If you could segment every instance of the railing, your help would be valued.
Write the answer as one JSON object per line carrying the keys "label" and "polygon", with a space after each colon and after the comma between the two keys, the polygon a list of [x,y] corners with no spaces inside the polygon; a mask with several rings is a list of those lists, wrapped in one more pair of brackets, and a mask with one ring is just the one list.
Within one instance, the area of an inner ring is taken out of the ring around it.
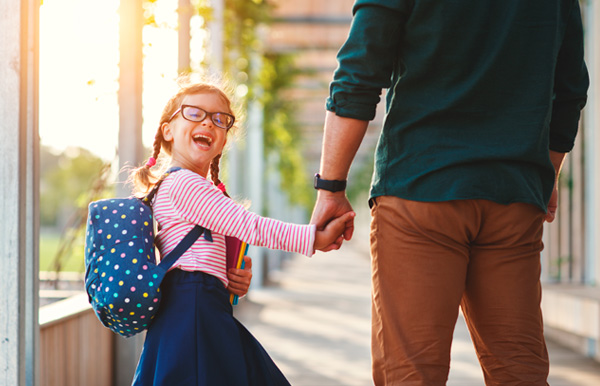
{"label": "railing", "polygon": [[68,386],[72,385],[101,386],[110,386],[113,382],[113,334],[107,328],[103,327],[94,314],[87,300],[87,295],[81,294],[40,308],[39,314],[40,324],[40,386]]}
{"label": "railing", "polygon": [[586,281],[586,267],[587,263],[585,259],[585,219],[586,213],[584,193],[585,184],[584,161],[584,146],[583,130],[580,130],[574,148],[567,157],[559,181],[559,206],[556,221],[551,224],[546,224],[544,231],[544,243],[542,280],[547,283],[558,283],[579,284],[583,285]]}

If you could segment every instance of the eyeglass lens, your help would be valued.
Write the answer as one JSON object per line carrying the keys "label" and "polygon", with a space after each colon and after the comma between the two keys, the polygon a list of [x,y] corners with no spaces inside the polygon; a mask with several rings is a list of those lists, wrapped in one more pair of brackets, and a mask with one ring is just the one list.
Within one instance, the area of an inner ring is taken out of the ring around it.
{"label": "eyeglass lens", "polygon": [[182,113],[183,117],[187,119],[192,121],[199,122],[203,121],[208,114],[210,117],[212,122],[217,126],[221,128],[228,129],[232,126],[234,119],[230,114],[218,112],[210,113],[198,107],[185,105],[186,106],[182,106]]}

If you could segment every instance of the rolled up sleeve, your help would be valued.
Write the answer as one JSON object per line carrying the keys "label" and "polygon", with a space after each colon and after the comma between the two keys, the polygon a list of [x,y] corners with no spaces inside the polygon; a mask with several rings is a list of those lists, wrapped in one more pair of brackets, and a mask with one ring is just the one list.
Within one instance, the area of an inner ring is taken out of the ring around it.
{"label": "rolled up sleeve", "polygon": [[353,19],[348,38],[337,54],[338,66],[335,72],[333,80],[330,86],[330,94],[326,103],[326,108],[339,116],[363,120],[372,120],[375,116],[376,107],[379,102],[382,89],[390,87],[392,73],[399,56],[403,28],[410,9],[410,1],[358,0],[355,4],[353,10]]}
{"label": "rolled up sleeve", "polygon": [[587,90],[589,86],[588,72],[584,60],[583,31],[579,1],[574,1],[565,31],[563,42],[558,55],[555,76],[553,105],[550,126],[550,150],[561,152],[568,152],[573,148],[581,112],[587,101]]}

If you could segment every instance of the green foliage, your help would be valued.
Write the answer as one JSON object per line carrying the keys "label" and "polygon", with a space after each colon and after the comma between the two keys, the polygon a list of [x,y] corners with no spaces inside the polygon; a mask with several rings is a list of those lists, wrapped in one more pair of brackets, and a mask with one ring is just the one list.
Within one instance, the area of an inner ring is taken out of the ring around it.
{"label": "green foliage", "polygon": [[[305,171],[301,143],[301,131],[294,117],[294,109],[291,101],[285,97],[285,91],[290,88],[299,72],[295,65],[293,55],[264,51],[260,34],[261,25],[270,24],[273,6],[265,0],[225,0],[225,34],[227,54],[224,67],[231,70],[235,83],[247,86],[248,92],[242,105],[247,108],[247,100],[259,99],[263,107],[264,143],[265,159],[270,159],[269,154],[276,154],[277,163],[269,167],[276,167],[281,176],[281,189],[286,192],[291,203],[308,207],[312,206],[313,196],[310,184],[310,178]],[[252,59],[260,53],[260,60]],[[257,64],[259,68],[253,68]]]}
{"label": "green foliage", "polygon": [[[300,143],[301,132],[294,118],[294,110],[290,101],[285,99],[284,93],[293,83],[297,74],[292,55],[266,52],[263,46],[263,39],[260,35],[261,26],[268,25],[272,19],[273,5],[266,0],[224,0],[224,63],[225,73],[223,77],[231,80],[240,89],[247,89],[246,93],[237,94],[241,111],[247,111],[248,101],[259,99],[264,108],[265,152],[265,159],[269,159],[269,154],[279,154],[276,166],[282,177],[281,189],[287,193],[291,202],[308,207],[312,205],[313,193],[310,184],[310,176],[305,172]],[[201,16],[205,25],[214,18],[209,0],[191,0],[197,15]],[[144,5],[147,24],[154,24],[155,0],[146,0]]]}
{"label": "green foliage", "polygon": [[238,56],[249,60],[251,55],[261,49],[262,42],[257,36],[257,27],[263,24],[268,24],[271,19],[272,6],[267,1],[261,0],[225,0],[224,24],[226,47],[230,54],[225,62],[225,68],[234,68],[233,64],[238,58]]}
{"label": "green foliage", "polygon": [[[40,271],[55,271],[56,265],[55,258],[60,247],[61,239],[60,235],[50,234],[42,234],[40,237],[40,249],[39,253],[40,257]],[[83,272],[85,268],[84,260],[81,253],[83,249],[83,237],[81,237],[77,246],[73,248],[74,253],[71,254],[61,262],[61,271],[76,272]]]}
{"label": "green foliage", "polygon": [[84,234],[87,215],[87,206],[90,202],[106,196],[112,193],[112,189],[107,188],[110,177],[111,165],[103,161],[85,149],[77,148],[72,148],[60,154],[56,154],[46,147],[42,147],[40,154],[41,161],[40,200],[41,225],[50,227],[63,229],[57,241],[52,238],[42,238],[40,245],[40,254],[43,259],[41,269],[51,269],[57,272],[67,269],[82,269],[76,262],[82,260],[81,253],[85,239]]}
{"label": "green foliage", "polygon": [[260,80],[259,69],[265,59],[256,55],[262,55],[262,41],[258,35],[258,28],[269,23],[272,6],[265,1],[259,0],[252,1],[244,0],[224,0],[225,7],[224,12],[224,67],[227,73],[238,87],[246,85],[247,93],[242,96],[241,107],[246,112],[248,101],[258,97],[263,89]]}
{"label": "green foliage", "polygon": [[302,138],[300,128],[294,117],[294,102],[285,97],[285,91],[289,89],[295,78],[300,73],[294,64],[294,59],[292,55],[270,53],[266,54],[259,80],[261,86],[265,90],[261,99],[264,109],[265,158],[269,159],[268,154],[274,152],[280,155],[276,165],[268,165],[271,167],[276,166],[281,174],[281,189],[287,193],[291,202],[308,208],[312,205],[314,198],[310,183],[311,181],[304,168],[304,162],[301,150]]}
{"label": "green foliage", "polygon": [[72,148],[60,154],[53,153],[49,148],[42,146],[40,153],[40,172],[41,176],[40,185],[40,221],[42,226],[59,226],[64,213],[71,213],[81,202],[81,195],[89,189],[94,179],[104,164],[102,160],[87,150],[80,148]]}

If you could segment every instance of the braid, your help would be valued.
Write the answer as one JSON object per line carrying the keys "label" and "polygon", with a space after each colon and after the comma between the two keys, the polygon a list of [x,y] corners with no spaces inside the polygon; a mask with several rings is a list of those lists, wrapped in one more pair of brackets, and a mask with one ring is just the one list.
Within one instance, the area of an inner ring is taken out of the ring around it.
{"label": "braid", "polygon": [[159,128],[156,133],[153,145],[153,152],[152,156],[155,160],[158,159],[158,156],[161,150],[161,148],[163,140],[162,131],[160,127]]}
{"label": "braid", "polygon": [[[133,170],[130,175],[129,180],[133,185],[135,194],[140,196],[144,195],[150,191],[158,181],[158,177],[155,176],[151,169],[151,168],[155,162],[151,163],[149,162],[144,165]],[[158,157],[160,153],[163,140],[162,131],[160,127],[157,131],[153,145],[153,152],[151,158],[155,161]]]}
{"label": "braid", "polygon": [[[219,164],[221,156],[221,154],[219,154],[211,161],[210,168],[210,173],[212,181],[215,186],[219,186],[222,182],[219,178]],[[223,194],[228,197],[230,197],[227,192],[223,189]]]}

